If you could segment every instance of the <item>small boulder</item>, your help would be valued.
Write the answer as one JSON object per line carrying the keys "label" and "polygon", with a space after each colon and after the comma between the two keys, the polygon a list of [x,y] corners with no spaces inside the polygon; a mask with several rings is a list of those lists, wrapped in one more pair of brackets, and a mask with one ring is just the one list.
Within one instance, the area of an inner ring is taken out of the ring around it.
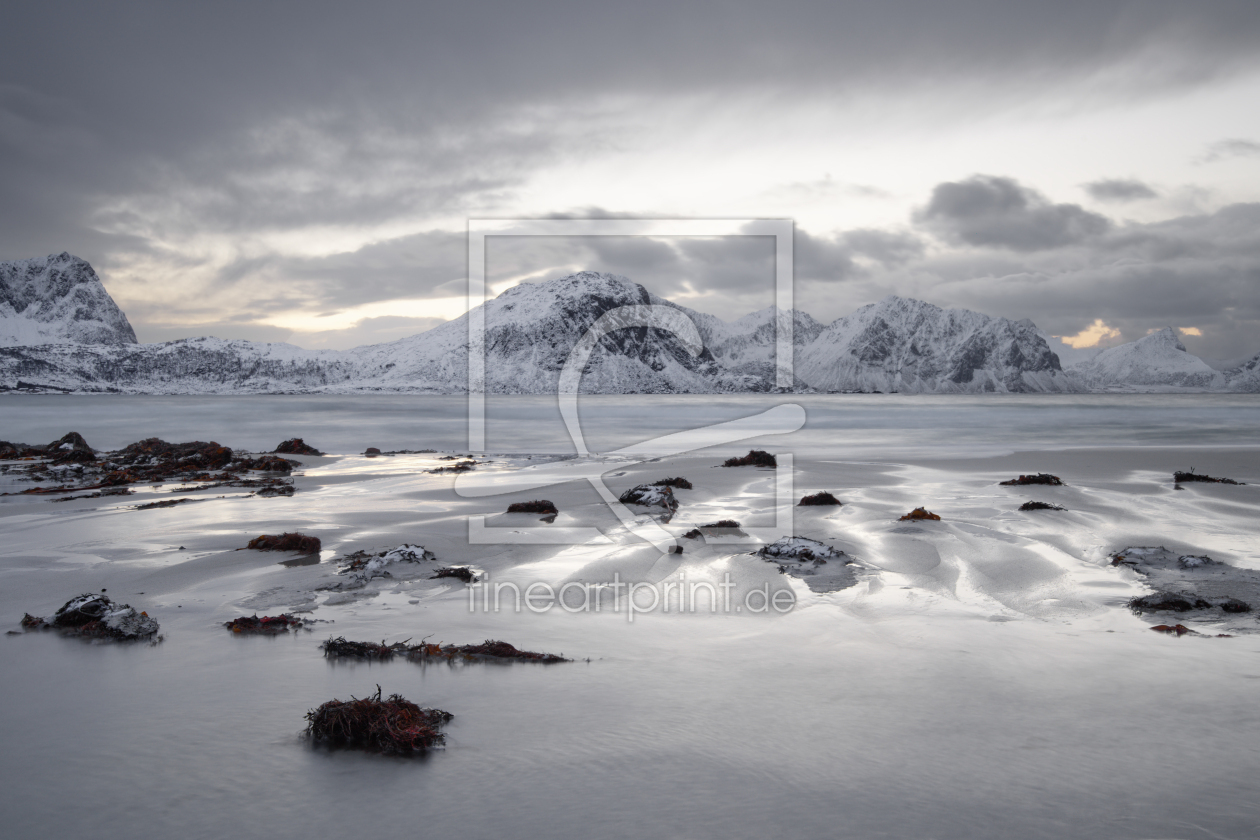
{"label": "small boulder", "polygon": [[645,485],[636,486],[626,491],[618,499],[623,504],[650,507],[659,507],[672,512],[678,510],[679,504],[673,493],[672,486]]}

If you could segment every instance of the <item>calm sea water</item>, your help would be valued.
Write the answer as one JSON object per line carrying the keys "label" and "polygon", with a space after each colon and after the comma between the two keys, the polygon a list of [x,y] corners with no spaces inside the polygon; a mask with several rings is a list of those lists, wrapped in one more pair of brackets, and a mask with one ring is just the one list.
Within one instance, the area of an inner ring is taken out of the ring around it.
{"label": "calm sea water", "polygon": [[[806,457],[906,457],[921,455],[996,454],[1016,450],[1085,447],[1260,445],[1260,395],[909,396],[899,395],[739,396],[585,396],[580,404],[583,432],[591,451],[607,451],[672,433],[745,417],[786,402],[803,406],[808,420],[802,431],[753,442],[786,448]],[[466,397],[405,395],[185,397],[20,395],[0,397],[0,439],[42,444],[74,429],[99,449],[115,448],[152,435],[173,441],[212,440],[237,448],[269,450],[283,439],[297,436],[330,453],[362,452],[366,448],[459,450],[469,446]],[[575,448],[562,423],[555,397],[513,396],[487,399],[486,448],[492,452],[570,453]]]}

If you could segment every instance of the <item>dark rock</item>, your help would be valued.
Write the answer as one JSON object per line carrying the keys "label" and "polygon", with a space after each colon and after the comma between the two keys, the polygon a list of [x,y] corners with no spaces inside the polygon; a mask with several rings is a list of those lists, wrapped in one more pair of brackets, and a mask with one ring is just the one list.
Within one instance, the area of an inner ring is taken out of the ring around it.
{"label": "dark rock", "polygon": [[470,567],[447,567],[436,570],[430,579],[449,578],[455,578],[467,583],[475,582],[478,579]]}
{"label": "dark rock", "polygon": [[364,453],[367,457],[374,457],[382,454],[381,449],[374,447],[368,447]]}
{"label": "dark rock", "polygon": [[1061,486],[1065,483],[1058,477],[1053,475],[1042,473],[1037,474],[1021,475],[1018,478],[1000,482],[1002,486],[1044,485],[1055,486]]}
{"label": "dark rock", "polygon": [[268,551],[298,551],[308,554],[317,553],[322,549],[322,544],[319,538],[308,536],[295,532],[286,532],[280,535],[261,535],[248,543],[247,548]]}
{"label": "dark rock", "polygon": [[673,493],[673,488],[669,486],[645,485],[634,486],[620,495],[619,500],[622,504],[650,507],[659,507],[674,513],[678,508],[679,504]]}
{"label": "dark rock", "polygon": [[62,606],[51,619],[47,620],[26,614],[22,621],[22,626],[29,629],[57,629],[66,635],[123,641],[136,640],[153,636],[159,629],[158,623],[145,612],[138,612],[129,605],[115,603],[103,594],[88,593],[72,599]]}
{"label": "dark rock", "polygon": [[824,491],[803,497],[798,504],[798,506],[841,506],[842,502],[829,492]]}
{"label": "dark rock", "polygon": [[1208,601],[1194,596],[1171,592],[1155,592],[1150,595],[1133,598],[1128,603],[1128,607],[1136,614],[1165,611],[1182,612],[1201,609],[1210,609],[1212,605]]}
{"label": "dark rock", "polygon": [[320,456],[324,454],[318,450],[306,444],[302,438],[294,438],[285,441],[278,445],[274,451],[277,454],[292,454],[297,455]]}

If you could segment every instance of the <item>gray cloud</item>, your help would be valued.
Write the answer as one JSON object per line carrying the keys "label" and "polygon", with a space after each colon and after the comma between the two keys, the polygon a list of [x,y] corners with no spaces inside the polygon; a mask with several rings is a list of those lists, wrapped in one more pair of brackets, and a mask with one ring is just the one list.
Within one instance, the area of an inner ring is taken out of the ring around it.
{"label": "gray cloud", "polygon": [[1203,155],[1199,158],[1200,162],[1209,163],[1236,157],[1253,157],[1260,156],[1260,142],[1241,138],[1234,138],[1221,140],[1211,144]]}
{"label": "gray cloud", "polygon": [[1096,200],[1110,202],[1126,202],[1157,198],[1159,194],[1151,187],[1139,180],[1133,179],[1103,179],[1083,185],[1086,192]]}
{"label": "gray cloud", "polygon": [[930,290],[937,304],[960,306],[1014,318],[1029,317],[1050,334],[1075,334],[1098,318],[1119,329],[1125,341],[1139,339],[1151,329],[1167,325],[1200,328],[1204,336],[1183,338],[1190,351],[1217,358],[1231,358],[1260,351],[1260,243],[1260,204],[1238,204],[1211,214],[1187,216],[1155,224],[1131,224],[1087,245],[1029,255],[1017,261],[986,261],[957,257],[940,261],[929,259],[916,266],[916,271],[933,279]]}
{"label": "gray cloud", "polygon": [[1033,251],[1061,247],[1101,235],[1111,229],[1111,223],[1106,217],[1087,211],[1075,204],[1053,204],[1036,191],[1021,185],[1012,178],[983,175],[976,175],[959,182],[942,183],[935,188],[927,206],[916,214],[916,222],[953,244],[1006,248],[1017,251]]}

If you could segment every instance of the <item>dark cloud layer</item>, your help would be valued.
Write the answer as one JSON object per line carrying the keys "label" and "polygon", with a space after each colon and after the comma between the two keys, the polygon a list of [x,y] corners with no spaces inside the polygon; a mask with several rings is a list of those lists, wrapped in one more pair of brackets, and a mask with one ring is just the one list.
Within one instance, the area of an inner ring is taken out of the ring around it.
{"label": "dark cloud layer", "polygon": [[1017,251],[1034,251],[1065,246],[1103,235],[1110,229],[1111,223],[1106,217],[1087,211],[1075,204],[1053,204],[1039,193],[1006,177],[977,175],[960,182],[943,183],[934,188],[929,204],[916,216],[919,223],[951,243],[978,246],[1006,248]]}
{"label": "dark cloud layer", "polygon": [[96,262],[150,234],[144,224],[245,230],[314,223],[352,223],[477,204],[480,195],[511,189],[529,169],[571,150],[584,106],[599,97],[710,94],[726,97],[767,89],[824,103],[849,92],[973,80],[1019,88],[1074,83],[1131,61],[1140,71],[1113,74],[1117,95],[1203,82],[1254,64],[1260,54],[1260,6],[1246,0],[1194,4],[1105,0],[940,2],[936,0],[770,4],[717,2],[590,5],[576,2],[457,4],[308,2],[183,4],[152,2],[95,3],[51,0],[9,8],[0,40],[0,258],[14,258],[71,248]]}
{"label": "dark cloud layer", "polygon": [[[1088,88],[1091,99],[1132,102],[1233,77],[1260,66],[1260,3],[1236,0],[1189,4],[1167,0],[1016,0],[756,3],[730,2],[594,4],[565,0],[535,3],[309,2],[182,4],[148,0],[107,4],[50,0],[10,6],[0,29],[0,260],[71,250],[104,270],[139,265],[152,293],[127,307],[153,337],[172,337],[190,319],[234,335],[273,338],[284,332],[259,320],[293,308],[333,312],[380,300],[461,294],[466,258],[458,221],[527,200],[533,174],[578,163],[626,140],[616,133],[622,102],[705,101],[750,110],[769,98],[826,111],[857,95],[877,98],[912,91],[983,90],[977,101],[1025,102],[1032,95]],[[1074,204],[1056,203],[1011,177],[979,176],[938,185],[908,229],[797,230],[797,284],[803,307],[828,316],[893,291],[1008,314],[1039,315],[1067,326],[1098,317],[1134,319],[1128,330],[1183,314],[1220,324],[1220,342],[1239,344],[1254,304],[1256,254],[1245,207],[1148,226],[1122,225]],[[597,268],[626,274],[658,291],[730,317],[769,302],[770,249],[751,238],[739,241],[616,241],[504,243],[489,256],[492,278],[544,279],[567,270]],[[782,193],[811,200],[887,193],[797,172]],[[1146,184],[1114,178],[1086,186],[1096,201],[1150,199]],[[1260,143],[1235,136],[1207,149],[1204,162],[1258,155]],[[308,253],[336,251],[319,240],[336,232],[351,244],[328,256],[295,256],[275,242],[303,238]],[[186,282],[180,318],[165,318],[159,300]],[[250,311],[224,316],[222,300],[248,299]],[[415,325],[377,320],[382,336]],[[594,207],[570,211],[581,218],[611,212]]]}
{"label": "dark cloud layer", "polygon": [[1086,184],[1084,188],[1089,195],[1096,200],[1108,202],[1129,202],[1156,198],[1159,194],[1151,187],[1139,180],[1133,179],[1103,179]]}

